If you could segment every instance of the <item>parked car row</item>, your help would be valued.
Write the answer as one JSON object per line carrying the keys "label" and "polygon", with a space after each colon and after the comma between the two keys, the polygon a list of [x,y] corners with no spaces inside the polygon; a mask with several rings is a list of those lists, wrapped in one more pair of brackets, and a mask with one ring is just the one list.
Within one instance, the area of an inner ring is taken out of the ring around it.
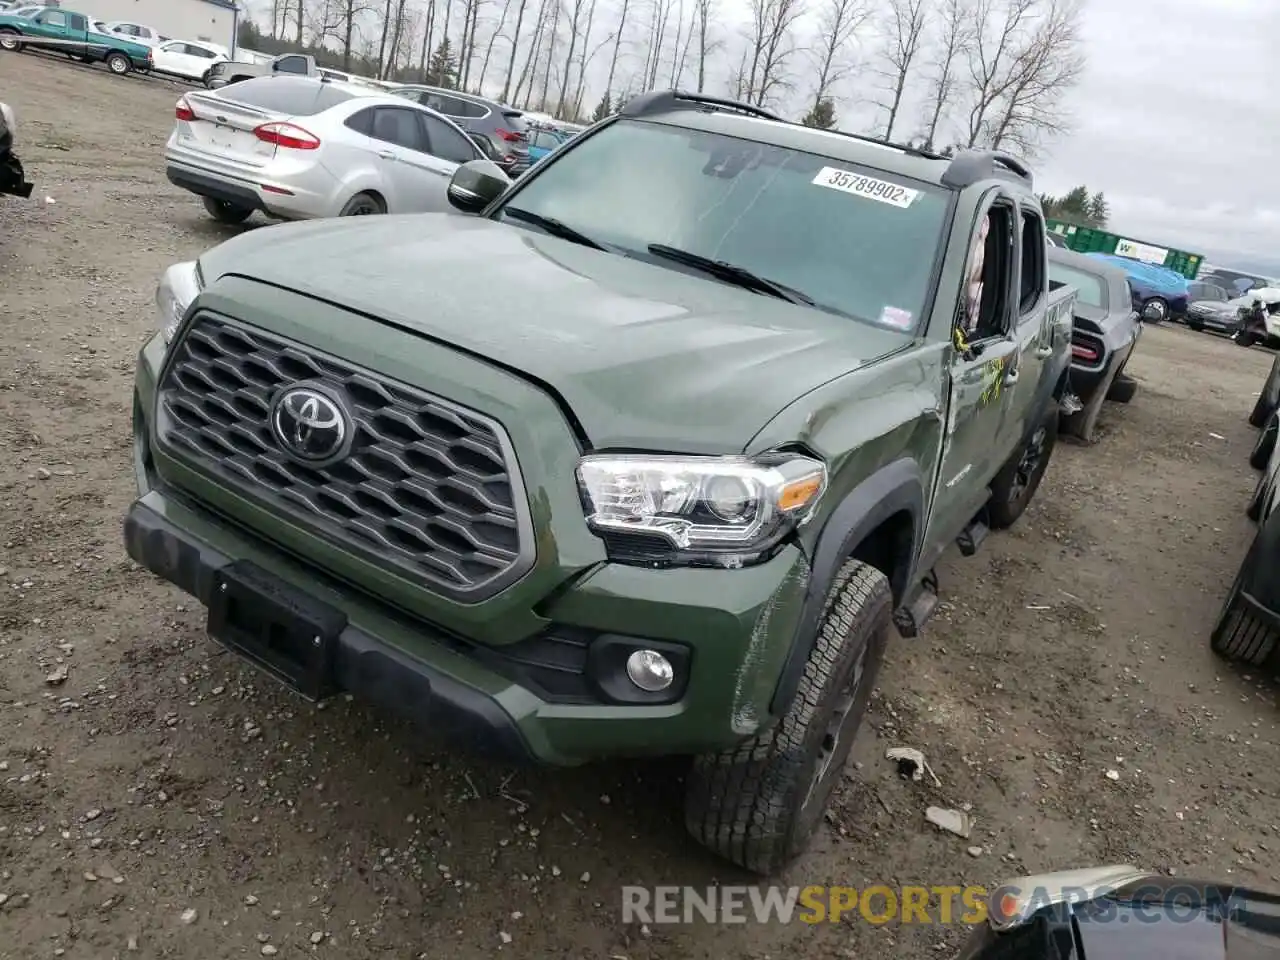
{"label": "parked car row", "polygon": [[1256,526],[1254,537],[1221,609],[1211,635],[1211,649],[1226,659],[1240,662],[1249,667],[1280,674],[1280,443],[1280,356],[1276,356],[1247,420],[1260,431],[1249,459],[1250,466],[1261,472],[1245,513]]}

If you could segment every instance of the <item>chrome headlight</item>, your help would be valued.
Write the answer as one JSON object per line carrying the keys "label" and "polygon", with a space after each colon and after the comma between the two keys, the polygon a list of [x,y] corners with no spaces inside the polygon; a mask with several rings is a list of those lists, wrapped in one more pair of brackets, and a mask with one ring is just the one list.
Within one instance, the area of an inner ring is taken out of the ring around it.
{"label": "chrome headlight", "polygon": [[158,285],[155,296],[160,330],[166,345],[171,342],[188,308],[202,289],[203,283],[197,262],[182,262],[170,266],[163,275]]}
{"label": "chrome headlight", "polygon": [[590,528],[623,554],[619,559],[656,563],[667,562],[737,567],[759,558],[811,515],[828,481],[823,462],[800,455],[780,454],[762,458],[625,455],[595,455],[583,457],[576,472]]}

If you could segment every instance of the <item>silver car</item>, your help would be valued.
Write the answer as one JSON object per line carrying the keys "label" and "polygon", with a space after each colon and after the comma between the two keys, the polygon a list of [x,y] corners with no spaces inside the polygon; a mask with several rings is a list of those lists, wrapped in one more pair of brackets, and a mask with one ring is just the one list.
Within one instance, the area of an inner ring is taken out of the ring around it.
{"label": "silver car", "polygon": [[461,164],[484,156],[474,142],[453,123],[433,111],[368,87],[297,76],[276,75],[246,80],[212,92],[191,92],[177,101],[175,127],[165,147],[168,180],[202,198],[209,214],[222,223],[241,223],[258,210],[271,218],[292,220],[335,216],[449,211],[446,189],[454,170]]}

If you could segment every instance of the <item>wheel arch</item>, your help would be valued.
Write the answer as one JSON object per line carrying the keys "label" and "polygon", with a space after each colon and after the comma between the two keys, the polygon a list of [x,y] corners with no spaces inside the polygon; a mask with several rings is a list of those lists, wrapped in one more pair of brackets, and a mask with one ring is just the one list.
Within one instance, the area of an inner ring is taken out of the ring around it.
{"label": "wheel arch", "polygon": [[849,559],[859,559],[880,570],[889,581],[895,606],[902,602],[915,575],[916,558],[920,555],[925,511],[924,478],[917,462],[905,457],[881,467],[853,488],[831,512],[817,539],[811,562],[809,580],[799,622],[770,705],[770,713],[776,717],[785,711],[795,693],[815,638],[827,594],[841,566]]}

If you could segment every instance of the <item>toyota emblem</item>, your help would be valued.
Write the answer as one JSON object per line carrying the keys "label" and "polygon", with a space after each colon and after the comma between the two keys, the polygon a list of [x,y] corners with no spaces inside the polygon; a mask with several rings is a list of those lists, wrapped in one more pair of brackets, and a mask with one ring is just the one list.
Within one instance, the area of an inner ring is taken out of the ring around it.
{"label": "toyota emblem", "polygon": [[271,427],[277,441],[284,451],[299,460],[313,465],[335,460],[347,452],[352,433],[349,417],[337,399],[315,387],[295,386],[282,391],[275,400],[271,414]]}

